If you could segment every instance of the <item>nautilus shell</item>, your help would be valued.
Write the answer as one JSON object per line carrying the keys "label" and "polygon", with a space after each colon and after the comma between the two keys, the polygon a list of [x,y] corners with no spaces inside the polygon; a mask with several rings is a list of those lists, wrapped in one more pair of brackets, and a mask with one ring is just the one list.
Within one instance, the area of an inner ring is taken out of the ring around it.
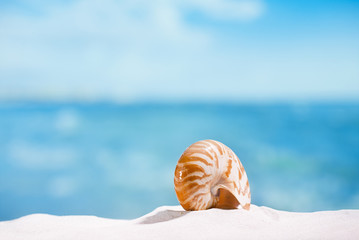
{"label": "nautilus shell", "polygon": [[232,150],[220,142],[212,140],[203,140],[193,144],[187,148],[178,161],[175,171],[174,184],[177,197],[180,203],[185,210],[203,210],[211,208],[234,209],[240,207],[249,211],[250,206],[251,196],[248,179],[245,171],[239,159]]}

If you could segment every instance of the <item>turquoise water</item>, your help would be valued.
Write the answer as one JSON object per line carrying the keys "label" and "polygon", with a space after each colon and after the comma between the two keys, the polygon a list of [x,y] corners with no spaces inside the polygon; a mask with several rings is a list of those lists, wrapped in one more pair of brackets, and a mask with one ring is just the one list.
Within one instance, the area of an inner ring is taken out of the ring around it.
{"label": "turquoise water", "polygon": [[229,146],[240,158],[247,172],[251,187],[253,203],[290,211],[307,211],[349,208],[359,208],[359,104],[237,104],[140,104],[120,105],[107,103],[78,104],[74,103],[1,103],[0,108],[0,220],[13,219],[30,213],[71,214],[86,214],[115,218],[134,218],[142,215],[161,205],[178,205],[173,186],[173,174],[178,158],[188,145],[201,139],[215,139]]}

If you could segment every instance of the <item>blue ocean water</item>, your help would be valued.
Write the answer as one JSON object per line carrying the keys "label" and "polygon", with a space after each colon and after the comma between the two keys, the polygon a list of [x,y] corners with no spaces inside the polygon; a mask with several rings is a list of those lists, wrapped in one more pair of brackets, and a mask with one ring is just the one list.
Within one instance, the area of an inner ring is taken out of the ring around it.
{"label": "blue ocean water", "polygon": [[173,174],[178,158],[190,144],[203,139],[215,139],[229,146],[240,158],[247,172],[250,183],[253,203],[284,210],[301,211],[329,210],[347,208],[359,208],[359,104],[186,104],[134,104],[122,105],[110,103],[1,103],[0,108],[0,220],[7,220],[33,213],[47,213],[60,215],[81,214],[115,218],[136,218],[162,205],[178,205],[173,185]]}

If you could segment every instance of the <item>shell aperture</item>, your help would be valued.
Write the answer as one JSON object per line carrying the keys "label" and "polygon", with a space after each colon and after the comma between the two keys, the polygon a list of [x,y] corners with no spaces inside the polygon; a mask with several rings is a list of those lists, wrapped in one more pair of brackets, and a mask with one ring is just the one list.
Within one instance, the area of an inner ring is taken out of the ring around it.
{"label": "shell aperture", "polygon": [[203,210],[211,208],[235,209],[240,206],[244,209],[249,210],[250,206],[251,196],[249,184],[247,176],[242,164],[238,158],[232,150],[220,142],[212,140],[202,140],[193,144],[186,149],[178,161],[175,171],[174,184],[177,197],[180,203],[185,210]]}

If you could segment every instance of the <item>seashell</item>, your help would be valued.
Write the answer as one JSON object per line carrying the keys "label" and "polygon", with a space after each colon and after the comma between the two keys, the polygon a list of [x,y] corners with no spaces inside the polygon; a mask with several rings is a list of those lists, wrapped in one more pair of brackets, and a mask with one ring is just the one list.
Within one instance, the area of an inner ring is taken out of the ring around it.
{"label": "seashell", "polygon": [[186,149],[178,161],[175,171],[174,184],[177,197],[180,203],[185,210],[203,210],[211,208],[234,209],[240,206],[244,209],[249,210],[250,206],[251,196],[248,179],[245,171],[239,159],[232,150],[220,142],[212,140],[202,140],[193,144]]}

